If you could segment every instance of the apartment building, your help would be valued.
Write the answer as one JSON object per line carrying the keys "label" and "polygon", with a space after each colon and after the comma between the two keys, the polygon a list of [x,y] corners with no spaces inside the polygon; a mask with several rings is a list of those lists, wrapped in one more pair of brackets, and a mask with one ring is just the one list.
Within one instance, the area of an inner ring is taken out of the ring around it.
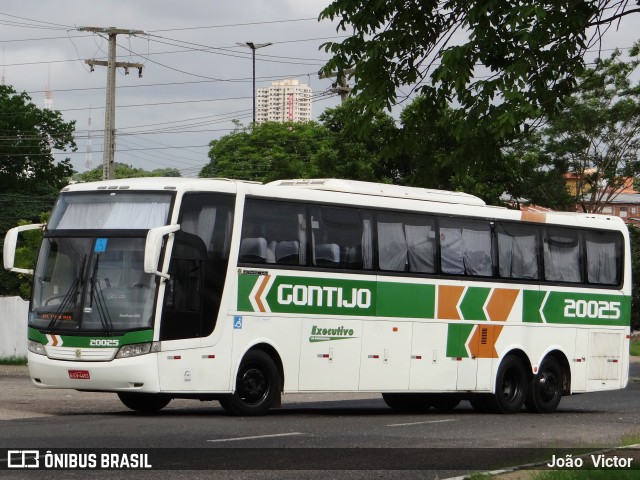
{"label": "apartment building", "polygon": [[274,81],[269,87],[259,88],[256,91],[256,123],[261,123],[269,121],[278,122],[305,122],[311,120],[311,104],[312,90],[307,84],[300,84],[299,80],[295,79],[286,79],[288,80]]}

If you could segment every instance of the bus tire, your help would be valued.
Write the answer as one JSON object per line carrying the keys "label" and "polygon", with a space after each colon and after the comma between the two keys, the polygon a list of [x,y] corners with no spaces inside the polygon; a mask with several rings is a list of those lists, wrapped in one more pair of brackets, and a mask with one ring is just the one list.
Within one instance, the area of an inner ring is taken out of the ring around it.
{"label": "bus tire", "polygon": [[235,393],[221,397],[219,401],[224,410],[229,414],[239,416],[256,416],[265,414],[269,409],[279,404],[281,383],[276,365],[271,357],[266,353],[260,350],[249,350],[243,359],[237,374]]}
{"label": "bus tire", "polygon": [[457,395],[453,394],[435,394],[431,396],[430,403],[437,411],[444,412],[449,412],[455,409],[459,404],[461,400]]}
{"label": "bus tire", "polygon": [[529,387],[525,405],[530,412],[535,413],[551,413],[555,411],[561,400],[563,388],[563,373],[559,363],[554,357],[549,356],[542,361],[537,374],[532,377]]}
{"label": "bus tire", "polygon": [[145,413],[154,413],[160,410],[169,404],[171,397],[161,394],[144,393],[134,392],[118,392],[118,396],[121,402],[128,408],[135,411]]}
{"label": "bus tire", "polygon": [[382,393],[383,400],[384,400],[388,407],[392,408],[392,409],[404,412],[425,412],[430,409],[431,405],[429,401],[430,396],[428,395],[417,393]]}
{"label": "bus tire", "polygon": [[501,363],[496,376],[496,387],[494,396],[495,410],[499,413],[511,414],[519,412],[522,408],[527,397],[528,386],[529,382],[526,371],[520,359],[514,355],[507,355]]}
{"label": "bus tire", "polygon": [[476,412],[483,413],[490,413],[495,411],[494,404],[495,403],[493,395],[489,394],[475,394],[469,401],[472,407]]}

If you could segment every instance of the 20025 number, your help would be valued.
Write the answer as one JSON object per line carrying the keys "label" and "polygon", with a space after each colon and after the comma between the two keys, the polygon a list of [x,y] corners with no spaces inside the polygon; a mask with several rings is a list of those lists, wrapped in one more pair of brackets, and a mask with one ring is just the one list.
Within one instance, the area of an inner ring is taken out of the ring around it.
{"label": "20025 number", "polygon": [[616,319],[620,318],[620,302],[614,301],[579,300],[565,299],[564,316],[570,318],[591,318],[612,319]]}

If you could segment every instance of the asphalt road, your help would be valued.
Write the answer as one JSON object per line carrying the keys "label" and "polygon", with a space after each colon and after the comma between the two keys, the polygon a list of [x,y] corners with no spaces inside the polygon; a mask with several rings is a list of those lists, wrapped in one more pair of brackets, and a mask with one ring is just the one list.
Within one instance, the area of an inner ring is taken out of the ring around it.
{"label": "asphalt road", "polygon": [[43,471],[7,470],[6,449],[50,450],[68,460],[67,454],[100,454],[107,452],[148,454],[148,462],[167,469],[162,471],[46,471],[46,478],[323,478],[444,478],[459,475],[464,471],[481,470],[497,465],[526,462],[529,457],[545,458],[551,452],[537,448],[588,447],[593,450],[617,446],[627,438],[640,436],[640,364],[631,364],[631,382],[625,390],[564,397],[556,414],[546,415],[522,413],[514,415],[479,414],[465,401],[451,413],[404,414],[388,409],[379,395],[306,394],[284,395],[282,408],[258,418],[227,417],[217,402],[176,400],[157,415],[140,415],[126,409],[113,394],[88,393],[65,390],[45,390],[34,388],[22,368],[0,369],[0,450],[0,478],[33,478],[42,476]]}

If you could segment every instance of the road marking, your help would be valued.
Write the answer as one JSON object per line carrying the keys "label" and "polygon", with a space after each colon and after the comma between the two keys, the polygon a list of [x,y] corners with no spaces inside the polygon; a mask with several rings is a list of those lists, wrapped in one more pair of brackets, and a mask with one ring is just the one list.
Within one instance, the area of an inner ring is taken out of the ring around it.
{"label": "road marking", "polygon": [[389,427],[411,426],[416,425],[429,424],[442,423],[455,421],[457,419],[445,419],[441,420],[428,421],[418,422],[407,423],[395,424],[391,424],[385,426]]}
{"label": "road marking", "polygon": [[238,441],[258,439],[268,438],[283,437],[288,436],[305,435],[301,432],[291,432],[289,433],[285,433],[265,435],[255,436],[240,437],[219,439],[207,440],[207,442],[225,442]]}

